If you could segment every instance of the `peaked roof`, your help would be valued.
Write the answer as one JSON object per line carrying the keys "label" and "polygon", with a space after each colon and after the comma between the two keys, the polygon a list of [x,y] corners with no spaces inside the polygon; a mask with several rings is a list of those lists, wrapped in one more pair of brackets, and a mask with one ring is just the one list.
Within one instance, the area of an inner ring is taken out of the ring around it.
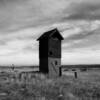
{"label": "peaked roof", "polygon": [[57,33],[59,36],[61,41],[62,40],[64,39],[60,33],[59,32],[57,28],[51,30],[46,32],[40,36],[37,40],[46,39],[50,38],[53,34]]}

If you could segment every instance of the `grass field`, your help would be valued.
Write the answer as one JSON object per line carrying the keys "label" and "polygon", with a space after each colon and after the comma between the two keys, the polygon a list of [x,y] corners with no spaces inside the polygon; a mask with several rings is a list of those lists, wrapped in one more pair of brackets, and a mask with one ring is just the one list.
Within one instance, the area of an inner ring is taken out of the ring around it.
{"label": "grass field", "polygon": [[59,78],[53,78],[41,77],[39,76],[27,81],[21,82],[0,82],[0,100],[100,100],[100,70],[90,70],[88,71],[83,71],[85,72],[78,71],[78,78],[76,79],[74,78],[74,74],[72,71],[68,71],[62,73],[65,74],[66,74]]}

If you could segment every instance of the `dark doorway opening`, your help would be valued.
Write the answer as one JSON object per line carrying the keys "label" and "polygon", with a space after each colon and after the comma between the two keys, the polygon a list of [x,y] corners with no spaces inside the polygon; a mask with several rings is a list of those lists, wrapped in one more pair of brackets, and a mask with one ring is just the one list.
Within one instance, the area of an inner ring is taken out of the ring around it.
{"label": "dark doorway opening", "polygon": [[56,60],[55,63],[56,66],[58,64]]}

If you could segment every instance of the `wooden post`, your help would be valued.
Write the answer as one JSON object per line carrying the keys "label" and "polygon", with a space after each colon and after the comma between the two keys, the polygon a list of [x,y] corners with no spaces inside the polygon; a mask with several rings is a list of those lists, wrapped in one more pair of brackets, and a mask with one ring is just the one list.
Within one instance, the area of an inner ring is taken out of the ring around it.
{"label": "wooden post", "polygon": [[77,77],[77,72],[75,70],[74,75],[76,79]]}
{"label": "wooden post", "polygon": [[62,69],[63,68],[59,67],[59,76],[62,76]]}

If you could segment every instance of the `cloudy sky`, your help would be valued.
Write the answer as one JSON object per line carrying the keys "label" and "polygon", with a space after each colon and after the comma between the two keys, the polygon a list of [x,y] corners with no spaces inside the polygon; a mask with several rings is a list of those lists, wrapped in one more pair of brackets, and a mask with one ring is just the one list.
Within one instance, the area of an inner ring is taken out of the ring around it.
{"label": "cloudy sky", "polygon": [[60,32],[65,39],[62,44],[62,64],[96,64],[100,63],[100,0],[0,0],[0,65],[9,65],[13,64],[18,65],[33,65],[37,64],[37,66],[39,61],[38,56],[38,41],[35,40],[44,32],[54,28],[57,27]]}

